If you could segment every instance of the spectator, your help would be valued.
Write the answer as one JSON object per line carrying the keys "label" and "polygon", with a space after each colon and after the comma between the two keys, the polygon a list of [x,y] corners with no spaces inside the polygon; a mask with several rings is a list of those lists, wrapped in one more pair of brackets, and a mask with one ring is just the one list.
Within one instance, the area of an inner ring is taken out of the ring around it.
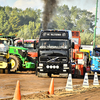
{"label": "spectator", "polygon": [[85,75],[87,64],[87,55],[85,53],[84,60],[84,64],[83,71],[84,75]]}
{"label": "spectator", "polygon": [[84,66],[87,67],[87,55],[85,53],[84,60]]}

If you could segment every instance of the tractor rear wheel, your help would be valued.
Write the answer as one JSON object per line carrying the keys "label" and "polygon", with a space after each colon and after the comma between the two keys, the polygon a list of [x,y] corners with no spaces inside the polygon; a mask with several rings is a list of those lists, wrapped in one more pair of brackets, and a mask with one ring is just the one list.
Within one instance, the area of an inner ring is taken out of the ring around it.
{"label": "tractor rear wheel", "polygon": [[20,60],[17,56],[13,55],[10,55],[11,68],[10,70],[11,72],[15,72],[19,69],[21,64]]}

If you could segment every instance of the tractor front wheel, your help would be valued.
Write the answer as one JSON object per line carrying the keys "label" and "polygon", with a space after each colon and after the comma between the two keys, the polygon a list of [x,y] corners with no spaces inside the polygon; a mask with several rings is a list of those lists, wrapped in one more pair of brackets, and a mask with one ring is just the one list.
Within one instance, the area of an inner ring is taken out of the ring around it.
{"label": "tractor front wheel", "polygon": [[10,71],[12,72],[16,72],[20,67],[21,63],[18,57],[14,55],[10,55],[11,68]]}

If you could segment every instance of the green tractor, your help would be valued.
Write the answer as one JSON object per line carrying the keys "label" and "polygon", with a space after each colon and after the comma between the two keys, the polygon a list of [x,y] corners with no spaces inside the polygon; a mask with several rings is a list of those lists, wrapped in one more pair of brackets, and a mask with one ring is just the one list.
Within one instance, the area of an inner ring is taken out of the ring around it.
{"label": "green tractor", "polygon": [[9,40],[5,38],[0,38],[0,73],[7,73],[5,74],[10,73],[11,66],[10,62],[9,53],[9,45],[8,44]]}
{"label": "green tractor", "polygon": [[10,44],[9,49],[9,55],[11,64],[11,68],[10,71],[13,72],[19,71],[30,70],[34,70],[35,68],[35,64],[29,60],[28,54],[27,51],[29,49],[22,47],[16,47],[14,44],[15,39],[16,41],[16,37],[14,36],[0,36],[0,38],[6,38],[10,40],[9,46]]}

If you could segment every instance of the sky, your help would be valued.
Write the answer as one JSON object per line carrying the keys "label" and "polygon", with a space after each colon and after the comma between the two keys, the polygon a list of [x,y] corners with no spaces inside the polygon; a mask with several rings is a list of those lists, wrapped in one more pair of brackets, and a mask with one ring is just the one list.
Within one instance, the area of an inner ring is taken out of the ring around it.
{"label": "sky", "polygon": [[[23,10],[25,10],[27,8],[39,9],[43,10],[43,6],[44,6],[43,0],[0,0],[0,6],[9,6],[14,8],[15,7],[19,8]],[[77,6],[77,8],[79,8],[83,10],[83,9],[86,10],[87,10],[93,13],[94,15],[96,12],[96,2],[97,0],[57,0],[59,1],[58,5],[60,5],[60,6],[65,4],[66,6],[67,4],[70,9],[72,6]],[[96,33],[97,34],[99,34],[100,36],[100,0],[98,0],[98,10],[97,16],[99,19],[96,26],[97,26]]]}

